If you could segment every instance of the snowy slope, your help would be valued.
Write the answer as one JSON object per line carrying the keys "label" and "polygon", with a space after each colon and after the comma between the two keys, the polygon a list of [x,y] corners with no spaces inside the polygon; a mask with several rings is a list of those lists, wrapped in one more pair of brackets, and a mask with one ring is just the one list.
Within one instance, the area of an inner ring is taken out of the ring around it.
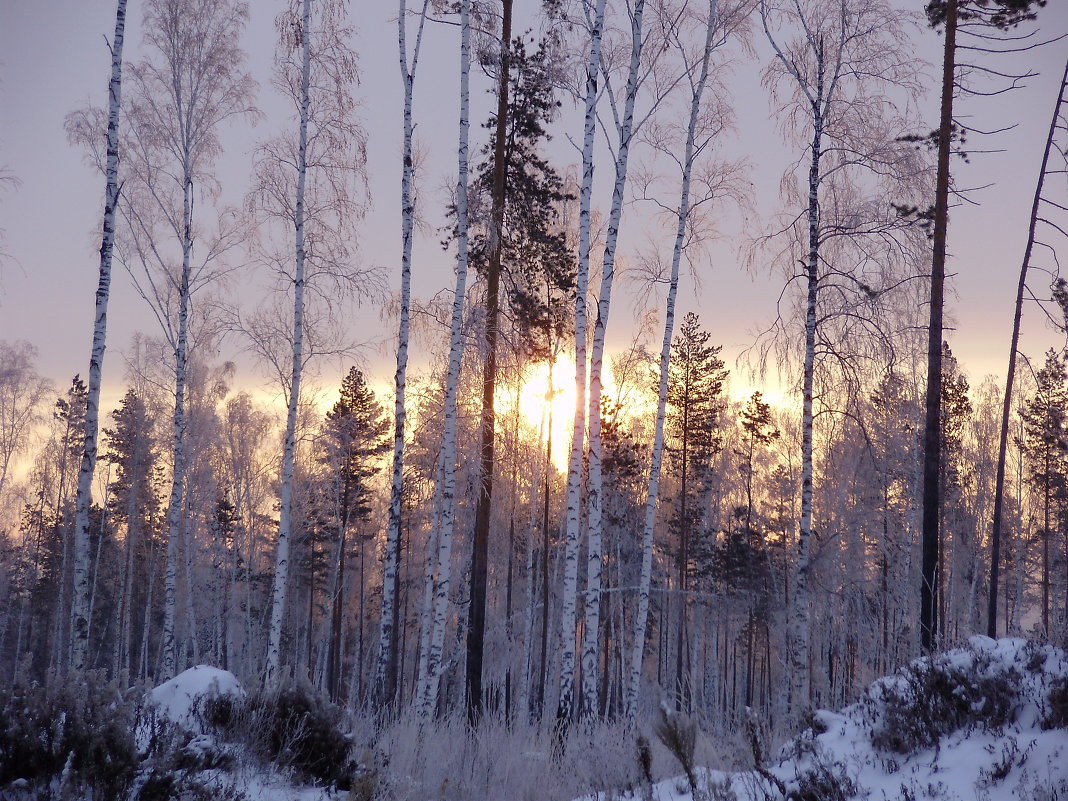
{"label": "snowy slope", "polygon": [[[967,647],[916,661],[894,675],[875,681],[861,700],[838,713],[823,711],[814,714],[814,727],[793,740],[784,749],[777,764],[767,766],[763,774],[704,772],[698,785],[705,801],[761,801],[787,798],[802,801],[850,801],[854,799],[917,801],[1047,801],[1068,798],[1068,658],[1062,650],[1017,639],[974,637]],[[690,796],[684,781],[671,780],[652,787],[656,801],[680,801]]]}

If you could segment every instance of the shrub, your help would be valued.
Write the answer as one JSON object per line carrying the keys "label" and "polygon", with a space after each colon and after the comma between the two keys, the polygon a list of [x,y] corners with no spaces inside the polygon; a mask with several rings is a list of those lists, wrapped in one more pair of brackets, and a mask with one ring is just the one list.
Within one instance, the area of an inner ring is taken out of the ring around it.
{"label": "shrub", "polygon": [[850,801],[858,792],[858,788],[853,779],[848,776],[844,766],[837,762],[831,762],[817,757],[806,770],[797,776],[797,788],[787,795],[788,801]]}
{"label": "shrub", "polygon": [[292,768],[300,780],[329,784],[348,781],[350,740],[341,730],[341,714],[337,708],[298,685],[280,689],[255,693],[244,699],[223,696],[206,699],[199,714],[209,729],[228,739],[244,743],[259,759]]}
{"label": "shrub", "polygon": [[21,779],[41,786],[65,773],[65,781],[69,787],[91,790],[93,799],[118,799],[125,794],[137,771],[138,759],[133,733],[137,707],[136,694],[118,689],[117,685],[105,683],[98,674],[87,674],[82,681],[47,687],[31,684],[15,684],[0,702],[0,787]]}
{"label": "shrub", "polygon": [[968,726],[981,726],[987,729],[999,728],[1013,720],[1017,703],[1017,674],[1012,670],[990,676],[982,674],[982,666],[978,663],[970,667],[926,661],[915,663],[904,669],[898,682],[881,684],[882,721],[873,734],[872,742],[875,747],[901,754],[909,754],[921,749],[935,746],[942,736]]}
{"label": "shrub", "polygon": [[696,724],[690,717],[681,713],[671,713],[662,707],[654,730],[658,738],[672,755],[678,760],[686,775],[692,793],[697,793],[697,785],[695,773],[694,758],[696,743]]}
{"label": "shrub", "polygon": [[1043,729],[1060,728],[1068,728],[1068,678],[1063,677],[1056,680],[1050,690],[1048,697],[1048,711],[1041,724]]}

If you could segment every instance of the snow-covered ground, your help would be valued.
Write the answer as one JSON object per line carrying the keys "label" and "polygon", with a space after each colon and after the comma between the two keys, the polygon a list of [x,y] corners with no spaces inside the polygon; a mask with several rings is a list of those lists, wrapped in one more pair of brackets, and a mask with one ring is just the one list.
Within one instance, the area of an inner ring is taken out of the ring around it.
{"label": "snow-covered ground", "polygon": [[162,716],[177,724],[199,732],[201,727],[200,719],[195,713],[204,700],[213,697],[230,696],[236,699],[244,698],[246,694],[235,674],[225,670],[205,665],[198,665],[187,670],[150,691],[147,699],[148,705],[155,707]]}
{"label": "snow-covered ground", "polygon": [[[277,769],[264,769],[232,744],[220,742],[215,735],[208,731],[201,716],[205,701],[212,698],[229,697],[238,702],[248,695],[234,674],[226,670],[199,664],[151,690],[146,699],[146,708],[155,709],[156,715],[173,723],[194,735],[182,748],[193,763],[208,759],[213,754],[226,754],[232,757],[230,769],[210,768],[196,772],[196,785],[199,791],[217,799],[248,801],[332,801],[349,795],[330,788],[294,785],[287,773]],[[138,732],[138,739],[143,747],[146,733]]]}
{"label": "snow-covered ground", "polygon": [[[763,770],[734,773],[700,771],[697,795],[707,801],[766,801],[786,798],[801,801],[849,801],[853,799],[916,801],[1048,801],[1068,799],[1068,733],[1063,705],[1068,701],[1068,659],[1062,650],[1017,639],[972,638],[967,647],[913,662],[897,674],[875,681],[861,700],[838,713],[821,711],[814,715],[815,726],[786,745],[777,763],[765,766]],[[655,801],[683,801],[692,795],[685,778],[655,784],[651,792]]]}
{"label": "snow-covered ground", "polygon": [[[1068,801],[1068,655],[1059,649],[1022,640],[975,637],[963,648],[919,660],[873,683],[857,702],[837,712],[814,712],[811,726],[758,768],[731,773],[699,768],[695,771],[696,792],[682,776],[636,790],[636,765],[620,750],[612,767],[582,781],[602,791],[575,801],[870,801]],[[380,736],[375,755],[362,757],[380,772],[345,763],[355,738],[333,729],[337,748],[328,748],[328,740],[313,739],[316,755],[339,772],[303,774],[275,763],[292,764],[293,751],[266,750],[262,729],[275,719],[261,709],[250,717],[249,708],[264,701],[248,696],[233,673],[200,665],[149,691],[137,723],[136,774],[129,797],[189,798],[229,801],[336,801],[382,797],[405,801],[511,801],[526,798],[566,798],[579,792],[573,782],[552,782],[541,772],[532,786],[529,767],[493,786],[479,782],[472,760],[482,766],[462,728],[438,755],[442,763],[432,782],[408,775],[413,738]],[[65,767],[62,774],[36,783],[22,778],[0,789],[0,799],[78,798],[76,785],[68,784]],[[580,756],[590,760],[620,744],[605,734],[593,736]],[[294,779],[344,775],[346,790],[297,784]],[[212,697],[237,701],[226,719],[226,707],[204,703]],[[514,746],[505,743],[495,756],[506,761]],[[301,716],[293,729],[313,733]]]}

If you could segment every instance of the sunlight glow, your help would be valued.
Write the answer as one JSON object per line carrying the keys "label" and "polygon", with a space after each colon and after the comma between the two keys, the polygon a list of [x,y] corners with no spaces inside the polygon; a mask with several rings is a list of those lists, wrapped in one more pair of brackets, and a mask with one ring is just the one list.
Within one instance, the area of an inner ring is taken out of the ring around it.
{"label": "sunlight glow", "polygon": [[[532,430],[535,439],[541,431],[543,443],[548,434],[549,418],[551,413],[552,448],[551,453],[552,462],[557,470],[567,470],[573,432],[576,398],[574,362],[562,353],[552,365],[550,386],[550,366],[548,362],[535,363],[526,369],[519,392],[519,404],[523,423]],[[511,387],[508,391],[510,404],[515,402],[515,389]]]}

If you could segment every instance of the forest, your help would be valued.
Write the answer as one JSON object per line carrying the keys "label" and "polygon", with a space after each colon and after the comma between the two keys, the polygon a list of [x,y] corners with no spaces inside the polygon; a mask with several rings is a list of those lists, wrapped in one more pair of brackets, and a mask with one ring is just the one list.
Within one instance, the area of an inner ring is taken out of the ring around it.
{"label": "forest", "polygon": [[[368,9],[344,0],[279,0],[272,41],[250,41],[248,3],[221,0],[117,0],[107,93],[67,112],[63,131],[102,190],[92,248],[66,270],[94,270],[93,326],[71,338],[86,364],[74,378],[46,374],[34,344],[1,321],[13,292],[0,305],[0,785],[17,778],[14,700],[163,686],[196,665],[228,671],[261,703],[305,703],[337,723],[385,788],[352,798],[561,798],[627,785],[653,735],[660,779],[669,754],[696,750],[711,768],[754,762],[770,751],[813,724],[813,711],[854,704],[874,680],[983,636],[1026,638],[1029,648],[1068,645],[1068,280],[1059,267],[1068,228],[1068,79],[1061,10],[1022,0],[688,0],[400,0],[388,10],[394,75],[365,74],[355,35]],[[962,206],[1000,203],[972,184],[997,148],[1038,170],[1018,170],[1022,250],[997,267],[954,256],[997,232],[950,226]],[[957,356],[955,282],[983,282],[982,268],[1012,275],[1017,294],[997,300],[1011,328],[996,332],[998,375],[976,376]],[[1013,119],[995,110],[1038,74],[1018,66],[1035,50],[1062,72],[1054,95],[1029,102],[1044,131],[1041,156],[1014,152]],[[755,330],[727,332],[699,298],[730,291],[718,253],[774,287],[770,306],[751,310]],[[754,203],[765,134],[789,163],[768,209]],[[382,173],[401,184],[388,231],[368,222]],[[370,156],[368,141],[381,116],[399,120],[400,140]],[[16,161],[0,169],[3,200],[18,203],[24,178]],[[147,324],[125,343],[107,325],[137,313]],[[422,85],[449,70],[458,94],[432,98]],[[253,74],[247,51],[273,52],[270,74]],[[230,130],[252,131],[248,154],[227,151]],[[757,74],[762,96],[739,96],[736,75]],[[745,111],[759,106],[771,133],[749,133]],[[452,162],[428,164],[429,140],[444,142]],[[0,282],[17,265],[0,237]],[[376,361],[364,345],[376,337],[389,359]],[[975,122],[977,113],[998,118],[998,131]],[[372,239],[386,265],[363,255]]]}

